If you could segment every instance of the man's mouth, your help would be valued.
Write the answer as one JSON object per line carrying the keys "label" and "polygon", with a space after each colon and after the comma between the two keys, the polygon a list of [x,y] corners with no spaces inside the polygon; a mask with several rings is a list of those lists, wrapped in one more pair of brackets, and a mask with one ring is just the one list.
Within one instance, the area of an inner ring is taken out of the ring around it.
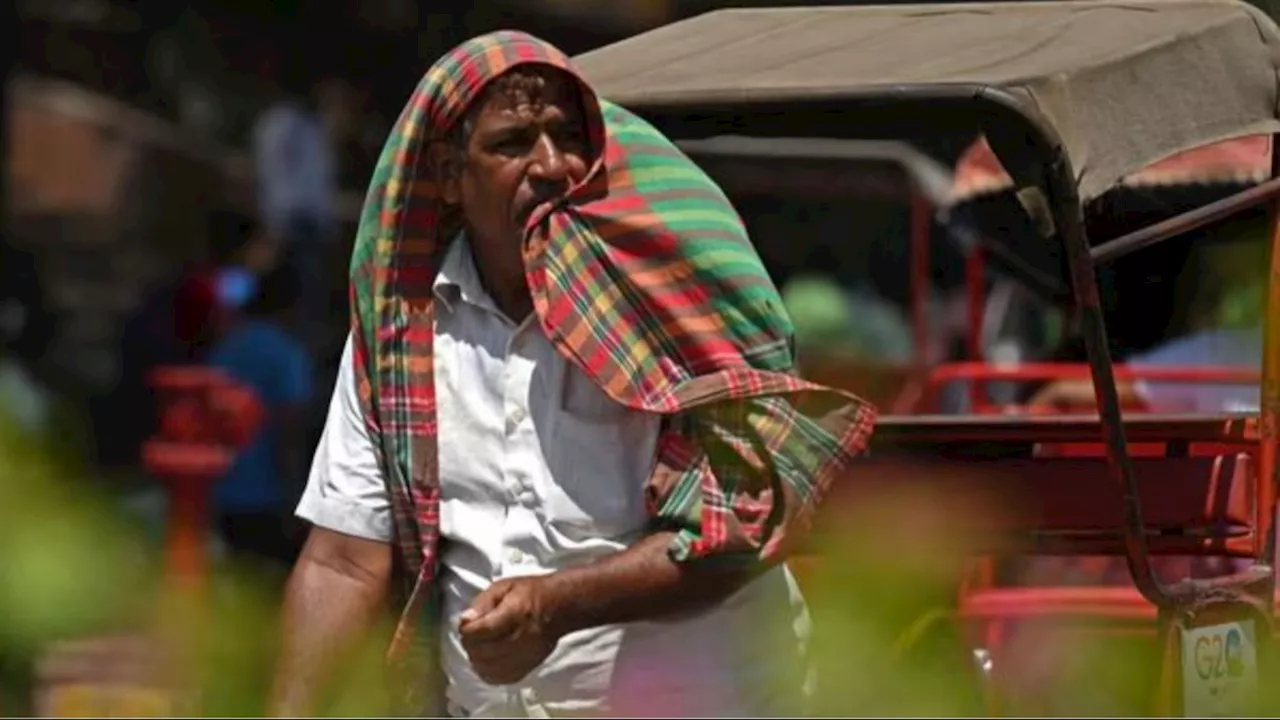
{"label": "man's mouth", "polygon": [[521,208],[517,215],[518,221],[523,225],[527,224],[535,212],[546,203],[557,201],[558,196],[540,196],[531,200]]}

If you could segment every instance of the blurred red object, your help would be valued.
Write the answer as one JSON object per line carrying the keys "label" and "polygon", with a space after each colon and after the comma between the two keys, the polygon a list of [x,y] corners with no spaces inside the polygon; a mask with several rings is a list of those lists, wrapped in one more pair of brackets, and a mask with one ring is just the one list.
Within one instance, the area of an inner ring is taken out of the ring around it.
{"label": "blurred red object", "polygon": [[228,384],[210,396],[210,405],[217,438],[233,448],[240,449],[246,447],[251,443],[264,421],[264,407],[255,393],[246,387],[236,384]]}
{"label": "blurred red object", "polygon": [[192,357],[210,342],[216,333],[222,311],[217,299],[215,272],[210,268],[198,268],[188,274],[178,287],[174,297],[173,316],[175,337]]}
{"label": "blurred red object", "polygon": [[226,473],[238,452],[251,443],[263,424],[265,411],[257,395],[215,368],[203,366],[162,367],[152,373],[151,383],[159,395],[160,418],[158,435],[147,442],[143,449],[143,460],[149,471],[167,482],[170,497],[168,531],[166,542],[170,580],[185,584],[201,582],[206,574],[207,563],[205,544],[210,524],[209,492],[211,485]]}
{"label": "blurred red object", "polygon": [[160,433],[165,439],[176,442],[194,442],[200,440],[201,431],[202,409],[198,401],[191,398],[186,398],[175,402],[163,410],[160,421]]}
{"label": "blurred red object", "polygon": [[250,443],[260,428],[264,418],[264,407],[252,390],[236,382],[215,368],[200,366],[163,367],[152,374],[151,383],[161,397],[160,435],[157,440],[173,443],[206,443],[234,451],[242,449]]}

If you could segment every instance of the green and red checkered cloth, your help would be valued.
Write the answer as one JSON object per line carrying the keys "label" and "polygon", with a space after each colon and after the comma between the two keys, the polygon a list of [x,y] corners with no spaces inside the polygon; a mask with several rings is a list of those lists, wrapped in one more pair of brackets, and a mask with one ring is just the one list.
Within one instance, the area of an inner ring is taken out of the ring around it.
{"label": "green and red checkered cloth", "polygon": [[[738,216],[720,189],[656,129],[624,109],[599,98],[582,82],[588,134],[597,153],[586,181],[531,217],[524,253],[529,288],[540,325],[559,352],[621,404],[666,417],[656,470],[646,489],[655,525],[679,531],[670,553],[678,561],[712,557],[751,563],[777,563],[807,526],[823,492],[868,442],[876,411],[861,399],[803,381],[794,374],[791,321]],[[506,31],[469,40],[431,66],[408,103],[384,147],[364,205],[350,270],[355,369],[370,432],[376,441],[393,502],[396,537],[406,578],[406,607],[389,656],[432,661],[434,632],[421,632],[422,623],[435,621],[440,495],[433,367],[433,281],[449,241],[461,231],[459,214],[443,204],[426,158],[427,147],[441,142],[488,82],[522,63],[544,63],[578,76],[568,56],[528,34]],[[425,678],[416,678],[405,691],[427,690]]]}

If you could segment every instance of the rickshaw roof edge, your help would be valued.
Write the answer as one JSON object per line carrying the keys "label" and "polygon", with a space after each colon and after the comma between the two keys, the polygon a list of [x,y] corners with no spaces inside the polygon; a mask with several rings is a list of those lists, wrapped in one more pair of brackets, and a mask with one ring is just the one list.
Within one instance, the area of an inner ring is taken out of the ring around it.
{"label": "rickshaw roof edge", "polygon": [[[751,174],[742,172],[743,166],[765,164],[771,188],[787,186],[788,170],[795,170],[794,164],[815,161],[840,167],[857,167],[860,175],[865,176],[871,168],[891,168],[911,187],[902,194],[916,193],[924,197],[930,204],[939,209],[950,208],[950,190],[953,178],[948,167],[906,142],[877,140],[849,140],[828,138],[760,137],[732,135],[719,135],[707,139],[679,141],[677,145],[704,167],[711,166],[710,170],[719,170],[722,164],[733,169],[731,173],[712,172],[728,190],[735,190],[741,185],[751,185]],[[839,176],[822,179],[840,190]],[[768,167],[776,162],[778,167]]]}
{"label": "rickshaw roof edge", "polygon": [[600,95],[643,114],[709,106],[748,110],[753,105],[814,101],[905,102],[910,108],[935,96],[939,101],[977,99],[986,87],[1020,99],[1020,110],[1039,117],[1058,134],[1074,167],[1081,196],[1086,200],[1099,196],[1126,175],[1168,155],[1236,136],[1280,132],[1276,106],[1280,73],[1280,30],[1263,12],[1239,0],[1062,0],[1046,2],[1022,2],[724,9],[689,18],[580,55],[575,61]]}

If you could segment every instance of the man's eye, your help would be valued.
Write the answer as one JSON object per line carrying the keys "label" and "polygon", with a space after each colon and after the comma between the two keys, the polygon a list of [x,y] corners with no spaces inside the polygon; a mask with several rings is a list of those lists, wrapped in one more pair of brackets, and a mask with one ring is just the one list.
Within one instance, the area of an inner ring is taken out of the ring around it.
{"label": "man's eye", "polygon": [[585,133],[582,127],[575,126],[562,129],[557,133],[558,139],[566,141],[579,142],[585,138]]}
{"label": "man's eye", "polygon": [[496,142],[491,145],[491,149],[496,152],[509,155],[514,154],[520,154],[527,151],[529,144],[527,141],[521,138],[508,138]]}
{"label": "man's eye", "polygon": [[580,129],[568,129],[556,133],[555,140],[556,144],[567,149],[576,150],[581,150],[586,144],[587,140],[585,132]]}

